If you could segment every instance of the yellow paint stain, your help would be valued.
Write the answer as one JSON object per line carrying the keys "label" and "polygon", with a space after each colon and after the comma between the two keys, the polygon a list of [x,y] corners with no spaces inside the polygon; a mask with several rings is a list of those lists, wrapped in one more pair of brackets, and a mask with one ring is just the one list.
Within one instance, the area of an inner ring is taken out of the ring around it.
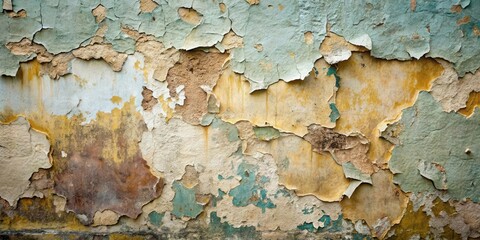
{"label": "yellow paint stain", "polygon": [[111,102],[118,105],[119,104],[122,102],[122,98],[118,96],[112,96],[110,100],[111,100]]}
{"label": "yellow paint stain", "polygon": [[433,202],[432,211],[435,216],[439,217],[442,215],[439,213],[444,212],[451,216],[456,213],[455,207],[451,206],[448,202],[444,202],[440,199],[437,197]]}
{"label": "yellow paint stain", "polygon": [[204,159],[208,161],[209,147],[209,127],[202,127],[203,131],[204,143],[204,148],[206,159]]}
{"label": "yellow paint stain", "polygon": [[70,231],[88,231],[87,227],[80,223],[80,221],[75,217],[74,213],[65,213],[67,212],[56,213],[55,208],[51,199],[51,194],[42,199],[38,198],[24,198],[20,199],[16,210],[12,212],[12,215],[0,218],[0,230],[4,231],[7,230],[23,230],[46,229],[60,229]]}
{"label": "yellow paint stain", "polygon": [[390,61],[380,60],[370,57],[368,53],[353,53],[349,60],[339,63],[337,72],[341,79],[336,99],[336,105],[341,115],[337,122],[336,131],[345,134],[349,134],[353,132],[359,132],[365,135],[370,142],[369,158],[372,163],[383,165],[388,161],[393,146],[388,142],[380,138],[380,131],[386,124],[397,120],[400,116],[402,110],[413,105],[420,91],[430,89],[433,81],[443,72],[442,66],[433,60],[427,59],[412,61]]}
{"label": "yellow paint stain", "polygon": [[145,236],[140,236],[130,235],[122,233],[114,233],[109,235],[109,240],[141,240],[145,239]]}
{"label": "yellow paint stain", "polygon": [[303,137],[307,132],[307,126],[316,123],[328,127],[334,127],[336,124],[331,122],[329,116],[331,111],[328,102],[335,92],[335,80],[334,76],[327,76],[326,72],[329,66],[323,60],[319,60],[315,65],[319,72],[317,77],[313,71],[305,80],[289,82],[280,81],[272,85],[266,90],[256,91],[250,94],[250,86],[248,82],[239,75],[234,73],[231,69],[226,69],[222,74],[213,91],[220,104],[220,115],[223,120],[231,123],[235,123],[242,120],[246,120],[257,126],[272,126],[284,132],[291,132]]}
{"label": "yellow paint stain", "polygon": [[279,183],[287,188],[295,191],[297,195],[302,196],[309,195],[313,195],[323,201],[331,202],[340,200],[343,194],[348,187],[350,182],[344,175],[342,167],[336,163],[329,153],[321,154],[313,152],[311,144],[301,138],[293,136],[284,137],[270,141],[268,145],[268,151],[274,158],[277,162],[279,179]]}
{"label": "yellow paint stain", "polygon": [[468,117],[472,116],[475,111],[476,108],[480,107],[480,92],[476,92],[472,91],[469,95],[469,97],[466,104],[466,107],[459,110],[458,113],[459,113],[467,117]]}
{"label": "yellow paint stain", "polygon": [[[400,223],[401,220],[409,201],[408,197],[395,185],[393,183],[393,175],[387,171],[382,170],[372,175],[372,185],[368,184],[362,184],[358,187],[350,198],[345,198],[340,202],[344,216],[352,221],[363,220],[371,227],[372,227],[376,224],[378,219],[382,219],[388,217],[392,225]],[[386,231],[377,237],[383,238],[387,231]]]}
{"label": "yellow paint stain", "polygon": [[429,227],[430,217],[423,211],[423,207],[421,207],[416,211],[414,211],[412,202],[410,202],[407,207],[405,214],[398,225],[396,225],[391,229],[395,231],[394,237],[397,239],[409,239],[415,235],[419,235],[421,239],[426,239],[430,234],[430,225]]}

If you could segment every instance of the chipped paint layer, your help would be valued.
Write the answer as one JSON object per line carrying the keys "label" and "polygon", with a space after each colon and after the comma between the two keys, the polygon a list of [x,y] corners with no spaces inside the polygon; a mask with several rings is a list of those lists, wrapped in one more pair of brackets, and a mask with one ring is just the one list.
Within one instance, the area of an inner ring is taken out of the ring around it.
{"label": "chipped paint layer", "polygon": [[428,92],[422,92],[414,106],[403,111],[401,119],[398,124],[402,126],[403,130],[398,137],[401,145],[395,147],[389,165],[395,175],[395,181],[407,192],[433,192],[437,189],[446,190],[452,199],[460,200],[464,198],[468,198],[475,202],[480,201],[478,172],[480,170],[478,154],[480,150],[480,143],[479,139],[480,123],[479,114],[475,113],[469,118],[456,113],[445,113],[440,106]]}
{"label": "chipped paint layer", "polygon": [[50,144],[45,135],[33,129],[25,118],[20,118],[10,123],[2,123],[0,126],[0,163],[1,167],[0,174],[0,197],[8,201],[10,205],[15,206],[18,200],[26,191],[30,184],[29,180],[33,173],[38,171],[41,168],[51,168],[51,163],[49,158]]}
{"label": "chipped paint layer", "polygon": [[480,237],[480,205],[478,197],[479,145],[480,1],[462,0],[349,1],[289,0],[134,0],[48,1],[2,0],[0,18],[0,232],[0,238],[51,239],[421,239],[475,239]]}

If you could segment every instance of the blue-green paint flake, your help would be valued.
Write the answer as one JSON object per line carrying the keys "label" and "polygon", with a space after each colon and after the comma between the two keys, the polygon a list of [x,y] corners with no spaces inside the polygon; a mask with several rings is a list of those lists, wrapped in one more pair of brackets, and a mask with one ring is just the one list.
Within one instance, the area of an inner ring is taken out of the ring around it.
{"label": "blue-green paint flake", "polygon": [[162,222],[163,218],[165,215],[165,213],[159,213],[155,211],[153,211],[148,214],[148,218],[150,223],[156,226],[160,226]]}
{"label": "blue-green paint flake", "polygon": [[441,107],[428,92],[421,92],[415,105],[403,111],[401,120],[396,124],[403,129],[399,136],[400,144],[393,149],[392,156],[388,166],[395,175],[394,180],[405,192],[436,192],[436,189],[443,190],[456,200],[468,198],[475,202],[480,202],[480,154],[480,115],[478,109],[471,117],[466,118],[462,115],[453,112],[449,113],[443,112]]}
{"label": "blue-green paint flake", "polygon": [[257,138],[264,141],[269,141],[277,138],[280,137],[280,131],[272,127],[268,126],[266,127],[254,127],[253,130]]}
{"label": "blue-green paint flake", "polygon": [[335,104],[336,103],[330,103],[329,106],[331,110],[331,112],[329,116],[331,122],[336,122],[340,117],[340,113],[338,109]]}
{"label": "blue-green paint flake", "polygon": [[261,176],[257,176],[256,169],[254,165],[243,162],[239,165],[237,172],[238,175],[241,176],[240,185],[234,188],[229,191],[229,196],[233,196],[233,204],[238,207],[243,207],[252,204],[262,209],[262,212],[265,212],[267,208],[274,208],[276,207],[267,195],[267,191],[261,187],[266,183],[263,181],[269,181],[269,179]]}
{"label": "blue-green paint flake", "polygon": [[173,190],[175,191],[175,195],[172,201],[173,207],[172,214],[180,218],[184,217],[195,218],[203,211],[203,206],[196,202],[195,190],[187,188],[179,181],[175,181],[172,186]]}
{"label": "blue-green paint flake", "polygon": [[326,232],[337,233],[342,231],[343,229],[343,223],[344,219],[342,214],[340,214],[338,218],[336,220],[332,220],[330,216],[326,215],[323,215],[318,221],[322,223],[323,223],[323,227],[321,227],[315,228],[313,223],[309,223],[305,222],[297,227],[297,229],[302,230],[306,230],[313,233],[322,233]]}

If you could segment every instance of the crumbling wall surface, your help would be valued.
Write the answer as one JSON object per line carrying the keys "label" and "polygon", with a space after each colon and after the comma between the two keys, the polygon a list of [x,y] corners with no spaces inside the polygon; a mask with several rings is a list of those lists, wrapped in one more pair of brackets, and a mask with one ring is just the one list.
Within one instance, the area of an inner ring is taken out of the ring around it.
{"label": "crumbling wall surface", "polygon": [[0,238],[51,239],[449,239],[480,239],[480,16],[480,0],[395,0],[373,1],[301,0],[81,0],[55,1],[1,0],[0,29]]}

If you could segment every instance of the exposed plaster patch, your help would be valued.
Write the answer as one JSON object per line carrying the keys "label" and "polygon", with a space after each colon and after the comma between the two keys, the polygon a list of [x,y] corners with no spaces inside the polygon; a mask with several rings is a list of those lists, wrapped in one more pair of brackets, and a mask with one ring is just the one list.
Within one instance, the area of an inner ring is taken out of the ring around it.
{"label": "exposed plaster patch", "polygon": [[[480,70],[473,74],[469,73],[460,79],[457,73],[454,69],[452,65],[447,62],[443,60],[436,60],[443,66],[444,70],[442,74],[439,78],[434,81],[431,89],[431,93],[434,98],[441,103],[443,110],[447,112],[455,111],[456,112],[463,108],[467,107],[467,103],[469,99],[469,95],[472,92],[480,92]],[[471,115],[473,111],[465,113],[466,116]]]}
{"label": "exposed plaster patch", "polygon": [[184,105],[175,107],[175,113],[181,116],[184,121],[191,124],[198,125],[204,115],[208,113],[208,99],[207,93],[202,88],[212,89],[216,84],[221,72],[223,64],[227,56],[225,54],[215,53],[208,53],[201,51],[191,51],[189,52],[181,52],[180,59],[168,72],[167,77],[168,87],[170,90],[170,96],[174,97],[174,98],[178,96],[176,89],[180,86],[184,86],[185,95],[186,99]]}
{"label": "exposed plaster patch", "polygon": [[156,0],[140,0],[140,9],[142,12],[149,13],[153,12],[158,6],[158,4],[154,1]]}
{"label": "exposed plaster patch", "polygon": [[31,128],[29,123],[25,118],[21,117],[13,122],[4,124],[0,123],[0,166],[1,164],[0,173],[0,197],[8,201],[11,206],[16,206],[18,199],[28,190],[30,183],[30,177],[41,168],[49,168],[52,166],[48,155],[50,150],[50,144],[45,135]]}
{"label": "exposed plaster patch", "polygon": [[127,58],[127,54],[118,53],[113,49],[111,45],[105,44],[93,44],[95,45],[90,45],[73,50],[72,52],[75,57],[85,60],[96,59],[102,59],[106,62],[111,66],[112,70],[117,72],[122,70],[122,68]]}

